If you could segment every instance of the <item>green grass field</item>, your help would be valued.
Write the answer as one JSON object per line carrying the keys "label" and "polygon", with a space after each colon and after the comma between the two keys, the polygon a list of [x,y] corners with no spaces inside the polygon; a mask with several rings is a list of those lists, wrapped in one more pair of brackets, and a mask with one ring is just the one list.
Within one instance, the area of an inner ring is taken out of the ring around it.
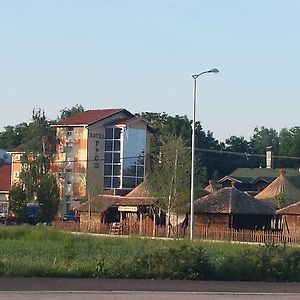
{"label": "green grass field", "polygon": [[60,232],[50,228],[35,226],[2,226],[0,230],[0,276],[77,277],[116,278],[158,278],[208,280],[256,280],[279,281],[300,281],[300,250],[283,246],[268,245],[264,246],[194,241],[180,240],[158,240],[134,238],[106,237],[94,237]]}

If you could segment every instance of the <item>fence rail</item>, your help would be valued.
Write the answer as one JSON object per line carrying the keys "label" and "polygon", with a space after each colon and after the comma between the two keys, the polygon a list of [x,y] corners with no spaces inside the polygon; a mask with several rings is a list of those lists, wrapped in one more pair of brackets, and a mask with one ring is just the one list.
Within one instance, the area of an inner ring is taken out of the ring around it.
{"label": "fence rail", "polygon": [[[73,223],[69,222],[55,221],[53,224],[54,227],[60,230],[79,232],[86,232],[102,234],[121,235],[155,237],[187,238],[189,238],[190,227],[178,227],[180,226],[172,227],[154,225],[152,219],[145,219],[141,221],[131,221],[127,220],[120,223],[104,224],[92,222],[81,222]],[[300,244],[300,234],[290,234],[279,231],[266,231],[244,230],[229,229],[200,227],[201,226],[194,226],[194,239],[226,241],[246,242],[259,243],[291,243]]]}

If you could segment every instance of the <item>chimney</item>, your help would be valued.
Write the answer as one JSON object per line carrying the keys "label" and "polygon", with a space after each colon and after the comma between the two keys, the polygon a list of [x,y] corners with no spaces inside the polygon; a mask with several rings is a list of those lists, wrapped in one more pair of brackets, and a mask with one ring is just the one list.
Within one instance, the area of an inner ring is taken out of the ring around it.
{"label": "chimney", "polygon": [[273,167],[273,155],[272,146],[268,146],[267,148],[266,146],[266,168],[268,169],[272,169]]}

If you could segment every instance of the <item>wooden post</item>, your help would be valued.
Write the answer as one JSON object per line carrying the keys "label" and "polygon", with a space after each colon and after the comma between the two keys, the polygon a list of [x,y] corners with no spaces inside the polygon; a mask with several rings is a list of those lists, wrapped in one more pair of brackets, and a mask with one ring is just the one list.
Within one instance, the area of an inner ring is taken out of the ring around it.
{"label": "wooden post", "polygon": [[141,237],[142,233],[142,226],[143,216],[140,210],[139,215],[139,234]]}
{"label": "wooden post", "polygon": [[153,215],[153,225],[152,232],[152,236],[155,237],[155,233],[156,229],[155,231],[156,227],[156,216],[154,212]]}

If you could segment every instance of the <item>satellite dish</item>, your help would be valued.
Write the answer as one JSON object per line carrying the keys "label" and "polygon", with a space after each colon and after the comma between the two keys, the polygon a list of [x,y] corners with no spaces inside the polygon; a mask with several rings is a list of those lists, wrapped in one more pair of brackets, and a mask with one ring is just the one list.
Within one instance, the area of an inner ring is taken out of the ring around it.
{"label": "satellite dish", "polygon": [[11,164],[12,158],[11,160],[11,155],[4,150],[2,149],[0,149],[0,162],[1,166],[3,164]]}

